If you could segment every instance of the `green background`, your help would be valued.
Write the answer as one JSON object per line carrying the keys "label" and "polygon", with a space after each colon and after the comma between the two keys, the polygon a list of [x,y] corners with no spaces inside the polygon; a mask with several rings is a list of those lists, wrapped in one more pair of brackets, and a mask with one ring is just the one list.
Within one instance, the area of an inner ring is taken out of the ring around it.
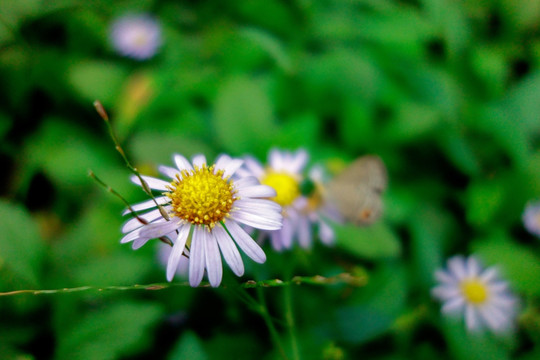
{"label": "green background", "polygon": [[[307,148],[311,157],[310,164],[321,163],[334,173],[361,154],[378,154],[387,165],[390,179],[383,219],[371,228],[339,227],[336,247],[328,248],[317,243],[309,253],[298,249],[277,255],[266,245],[267,263],[261,266],[246,260],[247,274],[239,281],[283,278],[283,264],[293,264],[293,276],[364,274],[368,279],[366,287],[298,285],[291,288],[300,354],[303,359],[478,359],[540,359],[540,241],[523,229],[521,217],[526,203],[540,196],[540,0],[344,0],[136,1],[0,0],[0,291],[118,286],[165,282],[165,270],[157,261],[155,240],[136,252],[119,243],[123,204],[88,177],[88,168],[133,203],[145,199],[144,193],[128,181],[129,174],[91,103],[98,98],[104,104],[126,152],[142,173],[153,175],[158,164],[172,165],[171,153],[240,156],[251,153],[263,161],[272,146],[288,149]],[[214,289],[174,286],[159,290],[115,290],[0,297],[0,357],[4,359],[279,359],[262,319],[241,302],[231,287]],[[522,301],[517,332],[508,337],[467,336],[462,323],[444,320],[428,292],[434,284],[433,273],[450,255],[475,253],[488,265],[498,265]],[[116,55],[109,42],[109,26],[116,17],[129,12],[150,12],[162,23],[164,43],[156,57],[142,63]],[[287,344],[282,287],[261,289],[280,335]]]}

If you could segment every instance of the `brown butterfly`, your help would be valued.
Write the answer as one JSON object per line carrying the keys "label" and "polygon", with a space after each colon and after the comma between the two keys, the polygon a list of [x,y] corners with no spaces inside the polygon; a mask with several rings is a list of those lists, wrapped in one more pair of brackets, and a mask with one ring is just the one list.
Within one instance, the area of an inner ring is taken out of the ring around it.
{"label": "brown butterfly", "polygon": [[379,157],[374,155],[366,155],[357,159],[352,163],[341,173],[336,176],[328,185],[327,194],[328,200],[347,221],[351,221],[358,225],[369,225],[376,221],[381,215],[383,209],[382,194],[387,187],[388,182],[387,171],[385,165]]}

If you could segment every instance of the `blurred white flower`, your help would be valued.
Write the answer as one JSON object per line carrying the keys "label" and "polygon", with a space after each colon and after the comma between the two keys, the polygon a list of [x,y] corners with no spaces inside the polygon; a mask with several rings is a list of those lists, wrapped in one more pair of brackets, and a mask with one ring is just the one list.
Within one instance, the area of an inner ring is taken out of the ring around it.
{"label": "blurred white flower", "polygon": [[[172,281],[183,254],[189,255],[189,284],[194,287],[199,285],[204,275],[205,269],[211,286],[218,287],[222,279],[222,268],[221,255],[235,274],[240,277],[244,272],[244,266],[237,245],[249,257],[260,264],[266,260],[265,253],[238,223],[244,224],[257,229],[270,230],[280,229],[282,225],[281,207],[273,201],[264,198],[272,197],[277,194],[271,187],[259,184],[258,180],[253,177],[238,178],[234,175],[244,160],[230,158],[226,155],[221,155],[213,166],[208,166],[204,155],[198,155],[193,158],[192,164],[183,156],[177,154],[173,156],[177,167],[159,166],[160,172],[169,177],[170,182],[147,176],[141,176],[149,188],[163,192],[163,196],[156,197],[155,201],[162,206],[157,209],[153,199],[132,206],[133,211],[143,211],[154,209],[138,215],[148,224],[143,224],[136,218],[127,221],[122,228],[122,232],[127,234],[122,238],[121,243],[133,242],[132,249],[138,249],[151,239],[165,236],[174,240],[166,271],[168,281]],[[141,186],[141,180],[136,176],[132,176],[132,181]],[[167,218],[161,212],[166,212]],[[130,213],[128,209],[124,214]]]}
{"label": "blurred white flower", "polygon": [[447,260],[447,269],[436,271],[435,276],[440,284],[432,289],[432,295],[443,302],[442,313],[453,316],[464,316],[467,329],[472,332],[482,330],[486,328],[496,333],[504,333],[512,330],[517,316],[518,300],[510,290],[507,282],[500,279],[497,269],[493,267],[483,268],[478,259],[473,256],[466,258],[459,256],[455,256]]}
{"label": "blurred white flower", "polygon": [[117,18],[112,24],[110,32],[110,36],[112,44],[117,51],[122,55],[138,60],[145,60],[154,56],[161,45],[162,41],[162,32],[160,24],[152,16],[145,14],[135,15],[134,13]]}
{"label": "blurred white flower", "polygon": [[301,186],[305,179],[303,173],[308,160],[308,154],[303,148],[293,152],[283,151],[276,149],[271,149],[268,158],[267,168],[251,156],[246,158],[244,172],[256,176],[262,183],[275,189],[278,195],[272,199],[283,207],[283,227],[279,230],[262,232],[263,237],[269,236],[273,249],[280,251],[291,248],[296,238],[300,246],[308,249],[312,243],[313,234],[312,229],[313,223],[318,224],[321,240],[328,245],[334,238],[333,229],[320,217],[321,213],[322,196],[319,191],[322,184],[322,173],[314,172],[315,179],[310,179],[310,183],[314,188],[308,196],[303,196]]}
{"label": "blurred white flower", "polygon": [[527,204],[522,217],[523,221],[525,227],[530,233],[540,237],[540,200],[535,202],[530,202]]}

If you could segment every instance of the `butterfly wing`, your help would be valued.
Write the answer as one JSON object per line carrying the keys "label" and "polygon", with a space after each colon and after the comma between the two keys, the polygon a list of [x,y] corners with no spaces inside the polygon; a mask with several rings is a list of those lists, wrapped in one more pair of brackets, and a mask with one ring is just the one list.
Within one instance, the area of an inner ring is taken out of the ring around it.
{"label": "butterfly wing", "polygon": [[329,185],[328,190],[329,200],[337,209],[344,218],[359,225],[368,225],[373,223],[381,216],[383,208],[381,196],[387,186],[388,179],[386,169],[383,162],[379,157],[371,155],[367,155],[356,160],[332,181]]}

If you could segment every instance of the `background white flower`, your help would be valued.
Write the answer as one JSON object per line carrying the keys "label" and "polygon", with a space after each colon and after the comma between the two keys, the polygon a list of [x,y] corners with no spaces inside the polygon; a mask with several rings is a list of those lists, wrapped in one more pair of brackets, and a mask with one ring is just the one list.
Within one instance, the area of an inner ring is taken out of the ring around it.
{"label": "background white flower", "polygon": [[442,313],[454,316],[464,316],[467,329],[471,331],[479,331],[486,328],[496,333],[506,332],[513,329],[517,311],[518,303],[517,299],[510,290],[507,282],[499,278],[499,274],[496,268],[492,267],[484,269],[476,257],[471,256],[466,259],[461,256],[454,256],[447,261],[447,269],[436,271],[435,276],[439,283],[432,291],[432,295],[443,302]]}
{"label": "background white flower", "polygon": [[277,195],[272,199],[282,206],[283,212],[283,226],[280,230],[274,231],[265,231],[263,236],[269,236],[273,248],[278,251],[291,248],[294,238],[298,237],[301,245],[307,247],[311,242],[310,238],[311,232],[306,230],[308,224],[306,218],[301,213],[298,207],[297,201],[301,200],[300,184],[303,179],[302,174],[308,159],[308,154],[304,149],[300,149],[295,152],[282,151],[275,149],[271,149],[268,158],[268,165],[265,169],[262,164],[252,157],[246,157],[245,164],[244,174],[252,175],[258,178],[262,184],[268,185],[276,190]]}
{"label": "background white flower", "polygon": [[523,222],[525,227],[530,233],[540,237],[540,201],[536,201],[534,202],[530,202],[527,204],[523,214]]}
{"label": "background white flower", "polygon": [[136,15],[134,14],[122,16],[114,21],[111,27],[110,36],[112,44],[119,53],[125,56],[140,60],[145,60],[154,56],[162,43],[162,32],[160,24],[152,16],[145,14]]}
{"label": "background white flower", "polygon": [[[226,155],[219,156],[215,165],[208,166],[204,155],[198,155],[193,158],[192,164],[183,156],[177,154],[173,156],[177,167],[160,166],[158,170],[171,179],[170,182],[147,176],[141,176],[150,189],[162,191],[163,195],[155,199],[162,207],[161,212],[152,199],[132,206],[134,211],[146,211],[138,216],[149,224],[143,224],[135,217],[124,224],[122,231],[127,234],[122,238],[121,243],[132,242],[134,250],[141,247],[150,239],[164,236],[175,240],[167,265],[167,278],[170,282],[174,276],[182,256],[189,249],[189,281],[191,286],[198,286],[202,280],[205,270],[211,285],[215,287],[221,283],[222,275],[221,255],[235,274],[240,277],[244,272],[244,266],[237,245],[249,257],[260,264],[267,260],[264,252],[239,224],[244,224],[257,229],[270,230],[279,230],[282,225],[281,206],[266,198],[277,195],[271,187],[259,184],[255,177],[233,178],[234,174],[243,163],[241,159],[233,159]],[[133,175],[132,181],[141,186],[139,178]],[[168,215],[163,217],[162,210]]]}

